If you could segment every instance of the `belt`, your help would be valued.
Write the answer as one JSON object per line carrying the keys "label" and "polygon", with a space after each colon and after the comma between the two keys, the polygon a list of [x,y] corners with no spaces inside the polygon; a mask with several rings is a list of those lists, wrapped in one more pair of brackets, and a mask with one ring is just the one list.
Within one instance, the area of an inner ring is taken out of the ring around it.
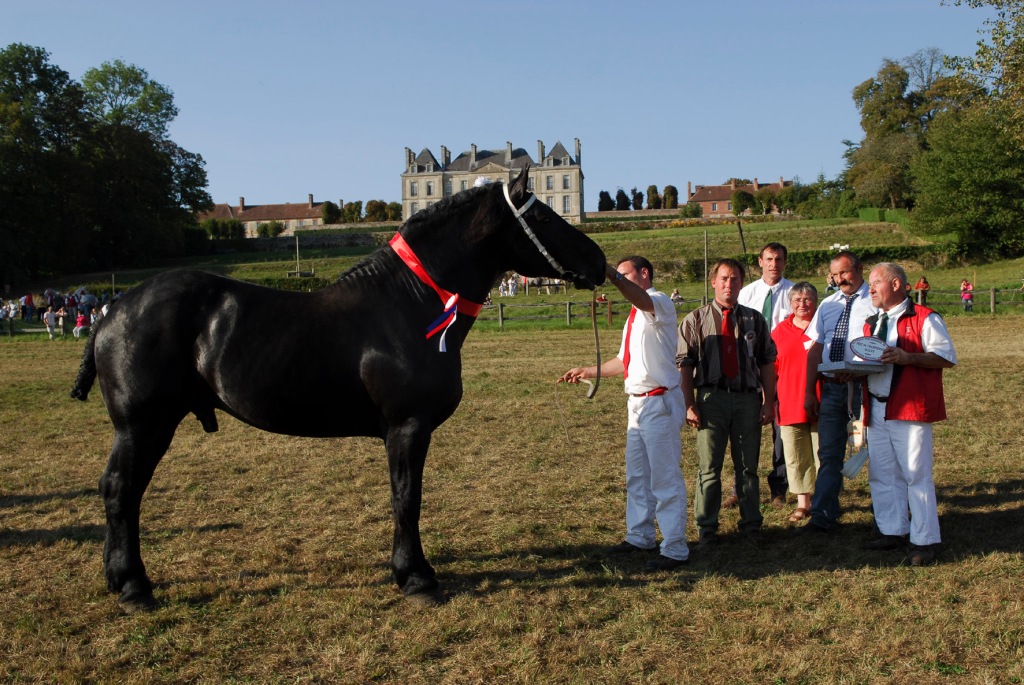
{"label": "belt", "polygon": [[889,398],[888,396],[883,397],[874,394],[869,391],[868,393],[870,397],[881,403],[886,403]]}
{"label": "belt", "polygon": [[711,384],[700,387],[704,389],[712,389],[728,393],[732,393],[747,394],[761,392],[758,388],[747,389],[743,388],[743,389],[732,388],[721,382],[717,384]]}
{"label": "belt", "polygon": [[848,381],[841,381],[833,377],[826,376],[822,375],[819,375],[819,379],[824,383],[837,384],[844,384],[844,385],[848,383]]}
{"label": "belt", "polygon": [[646,397],[662,395],[668,391],[668,388],[661,386],[654,389],[644,393],[631,394],[631,396],[636,397]]}

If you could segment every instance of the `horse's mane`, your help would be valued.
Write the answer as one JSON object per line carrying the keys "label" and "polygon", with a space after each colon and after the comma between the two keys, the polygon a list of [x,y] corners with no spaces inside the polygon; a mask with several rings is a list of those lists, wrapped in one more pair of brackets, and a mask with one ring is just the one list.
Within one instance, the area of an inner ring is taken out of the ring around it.
{"label": "horse's mane", "polygon": [[[397,229],[403,236],[407,236],[433,232],[437,227],[450,226],[453,218],[472,206],[486,202],[486,194],[493,191],[496,184],[489,184],[484,186],[471,188],[452,195],[418,211]],[[382,257],[381,249],[377,249],[338,277],[339,282],[353,275],[363,275],[377,272],[377,264]]]}

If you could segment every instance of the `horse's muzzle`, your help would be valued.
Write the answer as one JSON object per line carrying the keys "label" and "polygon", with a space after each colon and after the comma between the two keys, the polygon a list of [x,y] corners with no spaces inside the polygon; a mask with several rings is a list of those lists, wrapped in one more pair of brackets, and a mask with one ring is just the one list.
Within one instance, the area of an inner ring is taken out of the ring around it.
{"label": "horse's muzzle", "polygon": [[568,272],[562,274],[562,280],[571,281],[576,288],[579,289],[596,290],[596,285],[583,275]]}

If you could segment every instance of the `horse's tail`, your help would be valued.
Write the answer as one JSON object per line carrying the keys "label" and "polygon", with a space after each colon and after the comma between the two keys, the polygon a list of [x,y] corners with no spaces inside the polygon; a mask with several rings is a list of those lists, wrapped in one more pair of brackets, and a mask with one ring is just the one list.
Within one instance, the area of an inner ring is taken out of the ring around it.
{"label": "horse's tail", "polygon": [[71,397],[84,402],[88,399],[88,395],[95,381],[97,374],[95,359],[95,346],[96,332],[103,319],[99,320],[92,328],[87,338],[79,371],[74,387],[70,393]]}

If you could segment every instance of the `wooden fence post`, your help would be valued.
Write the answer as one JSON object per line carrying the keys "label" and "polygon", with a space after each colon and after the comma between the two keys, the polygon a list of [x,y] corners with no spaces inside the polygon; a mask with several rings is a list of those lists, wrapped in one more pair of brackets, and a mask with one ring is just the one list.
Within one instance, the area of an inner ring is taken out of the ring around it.
{"label": "wooden fence post", "polygon": [[610,329],[613,325],[613,314],[612,303],[610,298],[607,303],[607,318],[608,326]]}
{"label": "wooden fence post", "polygon": [[499,329],[503,329],[504,317],[504,303],[499,302],[498,307],[498,317]]}
{"label": "wooden fence post", "polygon": [[566,303],[566,323],[567,327],[571,327],[571,322],[572,318],[571,309],[572,304],[569,300]]}
{"label": "wooden fence post", "polygon": [[995,315],[996,311],[996,302],[997,304],[996,295],[996,289],[991,287],[990,294],[990,312]]}

